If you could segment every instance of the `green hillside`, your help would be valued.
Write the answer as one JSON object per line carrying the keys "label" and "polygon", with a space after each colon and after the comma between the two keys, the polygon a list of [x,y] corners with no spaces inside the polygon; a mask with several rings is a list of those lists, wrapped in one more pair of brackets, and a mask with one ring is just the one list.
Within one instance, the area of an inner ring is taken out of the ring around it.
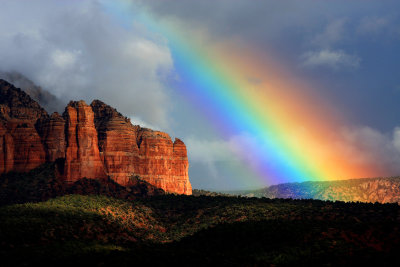
{"label": "green hillside", "polygon": [[124,200],[101,196],[68,195],[43,202],[8,205],[0,208],[0,256],[5,266],[48,265],[104,265],[161,264],[171,262],[177,265],[203,265],[218,264],[222,266],[253,266],[273,264],[337,264],[386,262],[396,259],[396,254],[400,246],[400,207],[396,204],[348,203],[312,200],[292,200],[256,198],[193,196],[183,196],[167,195],[135,200]]}

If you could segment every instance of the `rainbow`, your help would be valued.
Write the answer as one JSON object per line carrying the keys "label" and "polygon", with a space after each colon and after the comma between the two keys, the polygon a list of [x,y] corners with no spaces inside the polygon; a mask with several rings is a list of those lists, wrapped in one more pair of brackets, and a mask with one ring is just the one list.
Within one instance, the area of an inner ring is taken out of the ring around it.
{"label": "rainbow", "polygon": [[254,171],[264,184],[311,180],[331,180],[366,177],[380,173],[375,166],[368,166],[349,160],[345,145],[337,135],[345,121],[328,102],[315,94],[304,82],[296,80],[283,70],[278,61],[259,50],[244,48],[239,44],[228,42],[204,46],[205,42],[202,38],[202,33],[194,34],[181,25],[170,21],[159,21],[148,12],[134,6],[131,1],[122,0],[107,6],[119,15],[138,22],[167,39],[174,61],[174,66],[180,78],[177,88],[194,107],[208,119],[215,129],[225,138],[243,134],[251,141],[240,143],[235,151],[242,158],[244,166],[249,167]]}

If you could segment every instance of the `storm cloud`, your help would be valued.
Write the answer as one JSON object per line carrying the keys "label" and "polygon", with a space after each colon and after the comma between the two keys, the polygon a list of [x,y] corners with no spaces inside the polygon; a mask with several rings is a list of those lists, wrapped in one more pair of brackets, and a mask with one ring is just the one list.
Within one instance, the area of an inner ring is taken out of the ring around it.
{"label": "storm cloud", "polygon": [[[400,17],[398,0],[381,1],[343,0],[317,1],[313,0],[263,1],[233,0],[205,1],[175,0],[132,0],[135,9],[133,15],[145,10],[160,22],[166,20],[182,26],[190,33],[203,33],[205,42],[204,46],[227,42],[237,43],[248,49],[255,48],[263,53],[274,55],[292,76],[304,80],[348,119],[347,124],[338,129],[339,142],[348,157],[367,165],[378,162],[385,175],[399,175],[400,157],[399,106]],[[190,177],[195,188],[226,189],[235,184],[231,180],[237,180],[237,186],[246,186],[252,174],[240,168],[237,148],[251,145],[252,135],[220,136],[209,130],[196,111],[190,111],[190,103],[184,103],[184,98],[171,88],[170,79],[175,76],[174,59],[166,39],[148,30],[145,25],[134,23],[134,16],[130,17],[128,23],[108,10],[106,5],[115,2],[110,0],[64,1],[39,0],[35,1],[23,0],[19,1],[3,0],[0,12],[0,72],[15,72],[20,73],[61,100],[83,99],[89,102],[96,97],[115,107],[135,123],[167,131],[172,135],[182,138],[188,146],[190,165]],[[246,162],[258,162],[246,154]]]}
{"label": "storm cloud", "polygon": [[144,121],[162,128],[168,124],[168,98],[162,79],[171,71],[173,64],[169,49],[162,40],[156,41],[151,34],[142,29],[128,28],[123,27],[108,15],[97,1],[2,1],[2,7],[0,11],[0,72],[18,72],[58,97],[67,101],[71,99],[83,99],[89,102],[94,98],[98,98],[113,106],[117,107],[123,114]]}

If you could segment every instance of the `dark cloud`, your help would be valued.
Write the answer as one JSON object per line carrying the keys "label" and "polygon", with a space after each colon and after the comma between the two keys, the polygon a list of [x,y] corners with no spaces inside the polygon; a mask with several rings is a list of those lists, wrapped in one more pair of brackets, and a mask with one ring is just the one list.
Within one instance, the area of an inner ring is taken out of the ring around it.
{"label": "dark cloud", "polygon": [[[165,20],[173,21],[195,32],[205,32],[208,43],[237,42],[276,56],[287,69],[287,73],[305,80],[340,110],[355,124],[368,126],[354,128],[344,124],[346,130],[342,133],[343,145],[348,146],[349,155],[365,154],[364,161],[378,160],[371,151],[377,151],[384,168],[394,173],[400,165],[398,131],[400,107],[396,90],[399,84],[400,40],[400,3],[396,0],[380,1],[344,0],[317,1],[313,0],[263,1],[235,0],[132,0],[139,8],[135,12],[149,11],[161,23]],[[2,0],[0,12],[0,72],[18,72],[62,101],[99,98],[116,108],[125,115],[156,128],[162,128],[187,141],[189,154],[192,158],[190,171],[191,179],[195,187],[221,189],[232,185],[232,180],[238,180],[238,185],[245,186],[251,174],[239,170],[238,160],[231,150],[231,140],[222,140],[209,131],[200,120],[189,112],[190,107],[179,94],[168,89],[165,80],[173,70],[173,60],[166,39],[147,31],[144,25],[134,25],[131,18],[121,22],[119,15],[108,11],[104,3],[113,5],[114,0],[63,1],[39,0]],[[263,77],[247,77],[251,82],[258,83]],[[15,83],[23,83],[21,79],[15,79]]]}
{"label": "dark cloud", "polygon": [[162,42],[154,41],[150,33],[132,27],[128,28],[124,27],[107,13],[97,1],[12,1],[4,0],[0,12],[0,71],[7,72],[17,71],[66,102],[71,99],[83,99],[89,102],[94,98],[99,98],[116,107],[123,113],[128,116],[138,117],[147,122],[163,127],[168,124],[168,99],[162,80],[164,76],[172,69],[172,61],[168,47]]}
{"label": "dark cloud", "polygon": [[0,79],[3,79],[14,85],[14,86],[23,90],[27,93],[45,109],[48,113],[57,112],[62,113],[67,103],[67,102],[63,101],[48,91],[39,86],[35,84],[30,80],[28,78],[17,72],[9,72],[5,73],[0,71]]}
{"label": "dark cloud", "polygon": [[[249,49],[253,47],[268,54],[272,54],[281,60],[288,73],[307,82],[319,94],[330,101],[348,120],[350,124],[367,126],[356,127],[342,125],[347,130],[341,133],[342,146],[347,146],[350,156],[370,163],[379,162],[386,174],[398,175],[400,163],[396,126],[400,124],[400,107],[393,89],[400,83],[398,72],[400,68],[400,39],[396,33],[400,27],[400,3],[396,1],[348,1],[342,0],[328,1],[298,0],[280,1],[269,0],[263,1],[233,0],[219,1],[156,0],[133,1],[139,3],[162,21],[167,20],[180,24],[189,29],[197,29],[208,34],[206,42],[239,42],[243,44],[243,54],[247,44]],[[209,162],[203,163],[214,168],[210,173],[218,173],[219,169]]]}

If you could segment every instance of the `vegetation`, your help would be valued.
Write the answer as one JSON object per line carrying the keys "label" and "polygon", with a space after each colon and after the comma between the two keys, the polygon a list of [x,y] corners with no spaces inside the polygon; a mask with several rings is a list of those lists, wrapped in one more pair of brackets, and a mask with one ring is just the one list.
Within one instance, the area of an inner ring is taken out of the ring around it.
{"label": "vegetation", "polygon": [[34,169],[27,173],[9,172],[0,176],[0,206],[9,204],[44,201],[49,199],[68,194],[77,194],[88,195],[93,194],[102,195],[122,199],[133,199],[146,197],[150,195],[161,195],[166,192],[142,180],[137,176],[131,178],[129,186],[123,186],[110,179],[81,179],[72,184],[67,184],[55,175],[57,166],[57,162],[53,163],[46,163]]}
{"label": "vegetation", "polygon": [[233,195],[217,192],[210,191],[206,190],[198,189],[193,189],[192,191],[192,195],[195,196],[226,196],[233,196]]}
{"label": "vegetation", "polygon": [[272,199],[258,198],[164,195],[143,199],[125,200],[96,195],[87,196],[79,195],[67,195],[43,202],[18,204],[0,207],[0,255],[3,264],[12,266],[77,264],[100,265],[165,264],[166,262],[181,265],[263,266],[272,264],[279,265],[308,265],[371,264],[378,263],[382,265],[395,262],[400,245],[400,207],[396,204],[351,203],[311,200]]}
{"label": "vegetation", "polygon": [[30,201],[36,202],[46,200],[60,195],[65,194],[65,187],[61,181],[55,177],[55,163],[46,163],[39,167],[34,169],[27,173],[10,172],[6,174],[2,174],[0,177],[0,205],[15,203],[24,203]]}
{"label": "vegetation", "polygon": [[388,177],[384,178],[370,178],[328,181],[310,181],[298,183],[288,183],[275,185],[256,190],[238,191],[226,192],[234,195],[240,195],[254,197],[281,198],[308,199],[332,200],[369,202],[392,203],[400,203],[400,177]]}

